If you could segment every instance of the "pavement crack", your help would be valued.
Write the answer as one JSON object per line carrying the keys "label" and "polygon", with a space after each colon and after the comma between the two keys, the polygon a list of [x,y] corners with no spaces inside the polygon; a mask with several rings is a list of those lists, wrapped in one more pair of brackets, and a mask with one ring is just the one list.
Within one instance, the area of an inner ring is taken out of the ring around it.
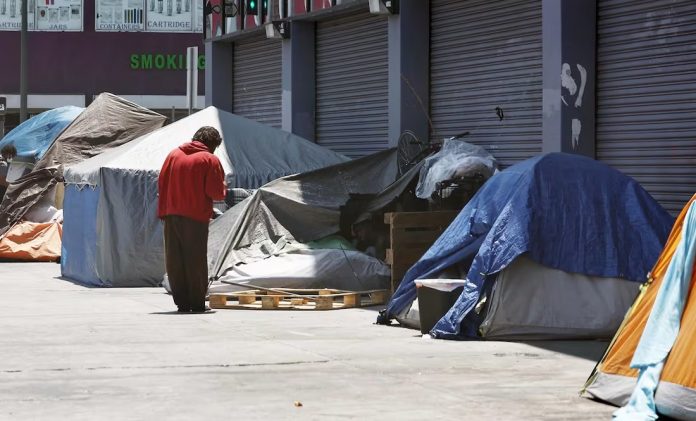
{"label": "pavement crack", "polygon": [[55,372],[78,371],[122,370],[146,370],[187,369],[210,368],[238,368],[253,367],[276,366],[288,366],[314,364],[322,364],[329,363],[331,360],[311,360],[309,361],[295,361],[256,363],[215,364],[167,365],[137,366],[107,366],[85,367],[74,368],[70,367],[47,368],[28,370],[4,370],[0,371],[1,374],[12,374],[30,372]]}

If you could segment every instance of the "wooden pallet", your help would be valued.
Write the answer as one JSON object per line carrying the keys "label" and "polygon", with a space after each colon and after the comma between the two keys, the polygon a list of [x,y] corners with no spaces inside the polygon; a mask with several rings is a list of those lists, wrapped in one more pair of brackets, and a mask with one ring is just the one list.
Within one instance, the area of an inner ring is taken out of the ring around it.
{"label": "wooden pallet", "polygon": [[348,291],[328,289],[277,289],[277,292],[254,290],[226,293],[214,293],[209,295],[209,303],[211,308],[218,309],[272,310],[334,310],[348,308],[354,308],[382,304],[386,302],[388,290]]}
{"label": "wooden pallet", "polygon": [[385,224],[390,225],[390,240],[391,248],[386,251],[386,263],[391,266],[391,293],[395,290],[410,267],[417,262],[420,258],[450,224],[458,214],[458,211],[431,211],[427,212],[402,212],[385,214]]}

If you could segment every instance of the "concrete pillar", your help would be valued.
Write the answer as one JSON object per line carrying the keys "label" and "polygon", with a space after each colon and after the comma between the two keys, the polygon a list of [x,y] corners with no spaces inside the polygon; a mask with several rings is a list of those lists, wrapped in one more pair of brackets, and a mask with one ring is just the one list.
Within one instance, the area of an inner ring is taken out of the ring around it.
{"label": "concrete pillar", "polygon": [[595,108],[596,64],[596,0],[542,0],[543,66],[543,152],[563,152],[574,153],[595,158]]}
{"label": "concrete pillar", "polygon": [[226,42],[215,42],[207,41],[205,44],[205,57],[206,61],[205,72],[205,107],[214,106],[222,110],[232,112],[233,98],[233,44]]}
{"label": "concrete pillar", "polygon": [[293,21],[290,25],[290,38],[282,40],[282,129],[288,131],[310,140],[315,140],[315,108],[316,104],[315,91],[315,22],[303,21]]}
{"label": "concrete pillar", "polygon": [[389,58],[389,141],[391,146],[395,146],[399,136],[404,130],[412,130],[421,140],[426,141],[429,135],[429,37],[430,13],[429,2],[421,0],[401,0],[399,14],[389,16],[388,28]]}

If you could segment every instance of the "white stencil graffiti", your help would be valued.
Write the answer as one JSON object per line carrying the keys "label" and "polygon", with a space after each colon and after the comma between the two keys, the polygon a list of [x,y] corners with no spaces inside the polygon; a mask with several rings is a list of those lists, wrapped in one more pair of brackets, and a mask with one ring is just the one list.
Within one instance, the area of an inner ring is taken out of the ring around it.
{"label": "white stencil graffiti", "polygon": [[565,88],[569,91],[570,95],[575,95],[577,89],[577,85],[575,81],[572,76],[570,66],[567,62],[562,65],[561,79],[561,83],[563,88]]}
{"label": "white stencil graffiti", "polygon": [[575,107],[577,108],[581,107],[584,92],[587,78],[587,72],[585,68],[579,64],[577,64],[578,71],[579,71],[581,76],[581,80],[580,89],[577,97],[575,103]]}
{"label": "white stencil graffiti", "polygon": [[[579,109],[582,105],[583,97],[587,79],[587,70],[581,65],[576,63],[576,67],[580,75],[580,84],[579,89],[577,83],[572,74],[571,66],[567,63],[563,63],[561,71],[561,78],[562,92],[565,92],[563,89],[567,91],[569,97],[576,96],[572,107]],[[582,127],[581,121],[577,118],[573,118],[571,124],[571,132],[572,146],[574,150],[577,150],[580,144],[580,135]],[[566,100],[564,94],[562,93],[561,100],[565,106],[569,106],[571,99]]]}
{"label": "white stencil graffiti", "polygon": [[576,150],[579,146],[579,138],[582,126],[580,120],[576,118],[575,117],[572,121],[571,133],[572,135],[572,141],[573,149]]}

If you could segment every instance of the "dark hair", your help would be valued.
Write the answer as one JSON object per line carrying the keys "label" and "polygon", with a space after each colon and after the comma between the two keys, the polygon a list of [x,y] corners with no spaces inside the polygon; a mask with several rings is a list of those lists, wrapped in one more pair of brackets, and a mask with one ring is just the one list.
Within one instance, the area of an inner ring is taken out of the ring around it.
{"label": "dark hair", "polygon": [[0,155],[2,155],[2,157],[6,159],[10,159],[16,157],[17,153],[17,151],[14,145],[10,144],[9,144],[5,146],[0,150]]}
{"label": "dark hair", "polygon": [[193,137],[193,140],[199,141],[205,144],[211,151],[218,147],[222,143],[222,139],[218,130],[213,127],[209,126],[204,126],[197,130]]}

